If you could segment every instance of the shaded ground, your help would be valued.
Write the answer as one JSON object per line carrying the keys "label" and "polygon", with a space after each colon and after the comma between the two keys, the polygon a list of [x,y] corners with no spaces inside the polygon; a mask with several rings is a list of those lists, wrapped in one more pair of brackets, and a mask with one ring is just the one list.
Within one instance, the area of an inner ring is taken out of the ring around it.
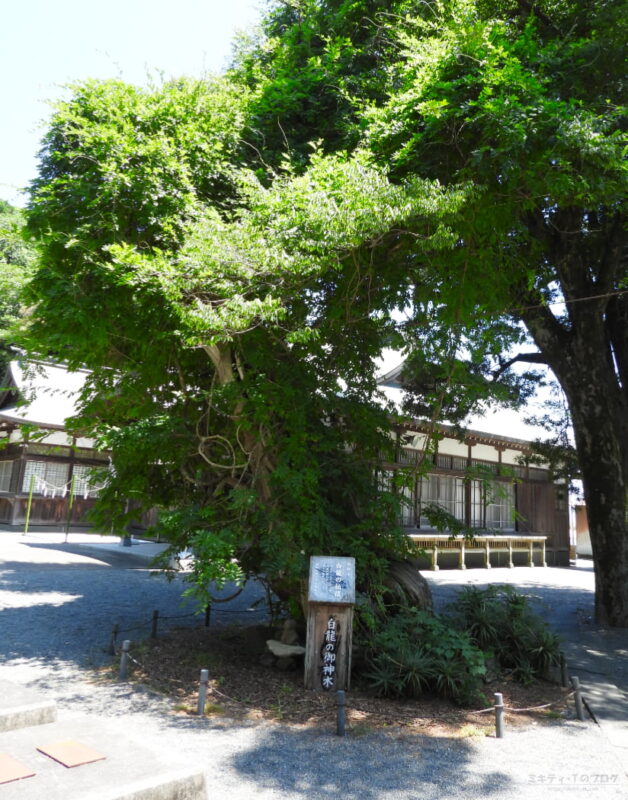
{"label": "shaded ground", "polygon": [[[335,695],[303,689],[302,669],[280,671],[260,663],[268,633],[261,625],[208,631],[204,628],[175,630],[162,638],[147,641],[133,651],[134,660],[132,679],[172,698],[180,714],[196,714],[200,669],[209,669],[210,679],[206,711],[210,715],[253,720],[272,720],[301,725],[327,724],[335,718]],[[519,709],[552,704],[550,708],[509,714],[508,726],[523,726],[557,720],[564,716],[572,716],[572,702],[567,691],[556,684],[544,681],[526,687],[516,683],[506,675],[484,685],[486,703],[474,709],[462,709],[445,700],[427,697],[417,700],[396,700],[375,698],[357,685],[347,695],[347,721],[354,733],[389,729],[400,726],[410,732],[436,736],[453,736],[488,735],[494,731],[494,713],[473,713],[493,705],[495,692],[502,692],[506,706]],[[115,671],[102,670],[102,678],[115,677]]]}

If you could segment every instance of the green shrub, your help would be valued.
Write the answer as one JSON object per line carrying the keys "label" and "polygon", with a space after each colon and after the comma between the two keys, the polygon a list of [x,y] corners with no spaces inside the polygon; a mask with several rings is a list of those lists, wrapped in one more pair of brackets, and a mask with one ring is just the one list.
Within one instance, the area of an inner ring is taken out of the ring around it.
{"label": "green shrub", "polygon": [[559,640],[547,627],[544,621],[530,608],[529,598],[509,586],[495,585],[484,589],[469,587],[460,591],[449,615],[444,618],[412,607],[401,607],[386,616],[368,636],[366,647],[366,666],[363,676],[369,688],[381,696],[414,698],[430,693],[450,698],[461,705],[476,702],[481,696],[482,679],[486,674],[485,659],[493,657],[501,669],[508,671],[516,681],[526,684],[546,675],[549,668],[559,663]]}
{"label": "green shrub", "polygon": [[402,608],[393,616],[389,616],[377,631],[371,635],[367,650],[367,667],[364,677],[369,687],[379,695],[398,697],[417,697],[429,692],[448,697],[461,704],[472,703],[478,698],[482,679],[485,673],[484,657],[480,649],[472,643],[468,635],[456,629],[432,613],[411,608]]}
{"label": "green shrub", "polygon": [[448,697],[461,704],[474,703],[481,695],[481,682],[486,672],[485,659],[493,657],[501,669],[509,671],[515,680],[527,684],[546,675],[550,667],[559,664],[559,639],[529,606],[529,598],[509,586],[495,585],[484,589],[469,587],[459,592],[448,616],[442,617],[412,607],[401,607],[386,616],[368,636],[366,647],[366,666],[363,676],[369,688],[382,696],[415,698],[428,693]]}
{"label": "green shrub", "polygon": [[530,683],[536,679],[545,676],[550,667],[559,664],[559,639],[547,627],[546,623],[530,608],[529,598],[508,585],[492,585],[485,589],[468,587],[460,591],[452,607],[452,624],[468,633],[472,642],[484,651],[493,655],[501,668],[510,671],[514,678],[523,683]]}

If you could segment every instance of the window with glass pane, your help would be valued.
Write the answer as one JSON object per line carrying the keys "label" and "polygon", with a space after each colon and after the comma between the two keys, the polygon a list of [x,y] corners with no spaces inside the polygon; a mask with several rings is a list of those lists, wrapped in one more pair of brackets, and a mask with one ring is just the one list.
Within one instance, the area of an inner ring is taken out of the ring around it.
{"label": "window with glass pane", "polygon": [[407,527],[413,527],[416,523],[416,494],[414,487],[404,486],[402,492],[401,524]]}
{"label": "window with glass pane", "polygon": [[78,496],[89,497],[94,497],[98,495],[98,490],[94,484],[93,468],[85,465],[76,465],[73,467],[74,487],[74,494]]}
{"label": "window with glass pane", "polygon": [[31,487],[31,481],[34,477],[33,484],[33,491],[38,494],[53,492],[58,493],[62,492],[64,488],[67,488],[69,473],[69,464],[65,463],[37,461],[27,461],[25,465],[24,477],[22,484],[22,492],[29,492]]}
{"label": "window with glass pane", "polygon": [[485,515],[486,503],[486,496],[485,487],[482,481],[474,480],[471,483],[470,498],[471,496],[470,521],[471,527],[482,529],[486,527],[486,519]]}
{"label": "window with glass pane", "polygon": [[420,527],[425,528],[431,528],[429,521],[423,512],[426,505],[431,504],[438,505],[460,521],[465,522],[464,482],[462,478],[431,474],[421,479],[420,484]]}
{"label": "window with glass pane", "polygon": [[428,475],[421,478],[418,483],[419,507],[418,511],[419,525],[422,528],[432,528],[430,522],[424,514],[424,509],[427,504],[438,504],[438,476],[434,475]]}
{"label": "window with glass pane", "polygon": [[11,480],[13,465],[14,461],[0,461],[0,492],[9,492],[11,487]]}
{"label": "window with glass pane", "polygon": [[514,530],[515,527],[513,510],[515,502],[514,493],[514,485],[509,483],[501,482],[494,482],[488,488],[487,494],[486,515],[486,527],[489,528],[503,530]]}
{"label": "window with glass pane", "polygon": [[471,523],[472,527],[484,529],[514,530],[514,517],[513,513],[514,501],[514,485],[503,482],[495,482],[487,483],[480,481],[472,481],[471,490]]}
{"label": "window with glass pane", "polygon": [[460,478],[439,476],[439,504],[458,520],[464,523],[465,519],[465,503],[464,480]]}
{"label": "window with glass pane", "polygon": [[380,491],[392,491],[392,478],[393,472],[386,470],[378,470],[377,475],[377,486]]}

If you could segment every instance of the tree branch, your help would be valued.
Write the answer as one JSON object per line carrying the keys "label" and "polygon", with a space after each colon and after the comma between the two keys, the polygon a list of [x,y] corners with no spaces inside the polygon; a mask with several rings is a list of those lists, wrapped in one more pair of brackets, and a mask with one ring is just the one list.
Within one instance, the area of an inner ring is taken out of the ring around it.
{"label": "tree branch", "polygon": [[492,374],[493,380],[497,380],[501,375],[515,363],[521,362],[545,364],[548,364],[548,360],[546,356],[539,352],[531,352],[529,353],[521,353],[505,362],[501,363],[499,368],[493,371]]}

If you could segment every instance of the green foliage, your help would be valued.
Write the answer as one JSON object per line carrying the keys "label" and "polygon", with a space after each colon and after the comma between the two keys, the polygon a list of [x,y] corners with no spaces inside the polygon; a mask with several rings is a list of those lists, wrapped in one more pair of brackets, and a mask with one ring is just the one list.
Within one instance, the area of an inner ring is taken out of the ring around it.
{"label": "green foliage", "polygon": [[12,335],[9,329],[20,319],[22,312],[22,292],[33,271],[35,263],[35,253],[24,237],[25,218],[23,212],[0,199],[0,373],[9,356],[7,348],[12,342]]}
{"label": "green foliage", "polygon": [[[268,18],[265,37],[242,63],[259,112],[256,119],[274,154],[294,151],[299,170],[310,162],[303,142],[321,137],[324,148],[360,146],[400,184],[420,176],[450,187],[472,184],[475,188],[448,227],[457,238],[451,251],[391,247],[387,271],[392,285],[404,274],[398,299],[403,318],[391,340],[409,354],[406,410],[436,419],[444,413],[456,421],[482,398],[515,403],[533,375],[507,377],[516,359],[547,364],[565,393],[573,425],[594,547],[600,619],[628,626],[628,568],[624,553],[628,459],[628,373],[626,268],[625,45],[628,35],[624,2],[616,0],[583,4],[577,0],[442,0],[433,3],[324,0],[316,3],[278,4]],[[420,242],[424,227],[413,229]],[[604,475],[622,476],[607,482]]]}
{"label": "green foliage", "polygon": [[386,23],[389,12],[402,12],[402,7],[415,4],[404,2],[391,4],[386,0],[333,0],[332,2],[272,3],[262,22],[262,35],[239,49],[232,72],[232,78],[252,91],[250,126],[246,138],[250,144],[249,161],[264,174],[277,169],[287,158],[301,171],[310,161],[310,142],[319,140],[326,153],[353,148],[359,139],[365,105],[383,101],[390,78],[390,67],[386,59],[393,59],[396,44],[389,36]]}
{"label": "green foliage", "polygon": [[[435,419],[445,414],[456,421],[486,398],[514,405],[528,392],[533,373],[512,377],[510,351],[533,340],[539,349],[524,360],[548,363],[563,387],[573,416],[592,529],[609,570],[622,546],[628,443],[625,241],[622,54],[626,22],[619,1],[542,0],[533,6],[513,0],[323,0],[272,4],[259,39],[242,47],[228,76],[211,82],[182,80],[144,91],[119,82],[89,82],[74,87],[71,98],[58,106],[43,144],[39,176],[32,186],[29,225],[43,258],[29,290],[31,349],[92,370],[76,429],[94,430],[113,451],[116,471],[102,497],[100,518],[125,524],[124,497],[182,512],[182,534],[167,528],[177,547],[192,541],[218,564],[198,579],[226,575],[233,557],[244,572],[266,570],[281,591],[297,596],[308,556],[316,551],[358,555],[362,585],[376,587],[389,556],[407,550],[394,518],[395,493],[375,489],[369,467],[388,444],[386,414],[376,400],[374,358],[387,346],[408,353],[408,410]],[[622,475],[616,489],[588,490],[604,474]],[[628,615],[626,581],[617,573],[613,585]],[[605,465],[600,469],[600,435],[606,444]]]}
{"label": "green foliage", "polygon": [[402,696],[416,697],[432,692],[463,704],[473,703],[477,699],[485,669],[483,654],[465,632],[458,631],[436,616],[428,612],[410,608],[402,608],[395,614],[385,619],[380,628],[373,633],[368,643],[368,666],[364,676],[369,687],[379,695],[398,697]]}
{"label": "green foliage", "polygon": [[176,320],[161,314],[153,291],[140,292],[115,270],[115,244],[149,254],[176,251],[184,240],[188,226],[197,219],[207,201],[224,214],[233,205],[237,191],[234,178],[243,117],[246,106],[246,93],[221,80],[212,82],[184,79],[144,90],[116,81],[90,81],[72,86],[73,96],[57,105],[41,151],[39,176],[33,181],[28,212],[29,231],[38,238],[43,266],[38,272],[31,299],[39,304],[37,327],[39,340],[71,363],[115,367],[128,355],[130,342],[135,345],[133,357],[139,360],[147,358],[146,338],[176,327]]}
{"label": "green foliage", "polygon": [[559,646],[557,637],[549,631],[545,623],[529,606],[529,599],[509,586],[493,585],[485,589],[468,587],[460,591],[451,606],[452,614],[440,617],[429,612],[405,607],[388,611],[365,636],[366,666],[362,676],[371,690],[382,696],[415,698],[429,693],[448,697],[461,704],[477,703],[481,696],[482,680],[486,674],[486,659],[491,657],[517,681],[528,684],[546,676],[549,669],[559,663]]}
{"label": "green foliage", "polygon": [[[42,174],[34,186],[30,210],[30,227],[40,236],[43,264],[29,288],[38,309],[29,331],[31,346],[54,347],[71,365],[82,364],[92,368],[74,430],[94,430],[115,463],[93,518],[100,524],[123,530],[134,514],[155,506],[162,509],[160,529],[175,551],[191,547],[200,557],[193,578],[202,597],[211,579],[218,582],[264,572],[280,597],[299,597],[311,553],[354,554],[363,590],[377,592],[391,556],[403,557],[409,545],[397,523],[398,499],[390,492],[376,493],[371,464],[390,445],[386,410],[375,400],[375,357],[396,329],[390,315],[402,288],[381,280],[389,239],[400,246],[405,228],[425,220],[424,247],[449,249],[453,241],[447,220],[464,202],[469,187],[447,190],[419,178],[397,186],[363,154],[324,156],[314,150],[306,176],[286,167],[269,188],[248,170],[235,168],[234,153],[242,105],[230,106],[237,90],[224,84],[176,83],[148,93],[117,83],[82,84],[56,114],[42,152]],[[231,183],[207,185],[206,172],[216,154],[215,170]],[[210,132],[223,146],[196,153]]]}
{"label": "green foliage", "polygon": [[516,591],[513,587],[506,585],[492,585],[485,589],[467,587],[459,592],[452,608],[457,625],[468,634],[473,642],[485,652],[491,652],[502,669],[509,670],[515,679],[523,683],[529,683],[546,675],[550,667],[559,664],[559,641],[557,636],[550,631],[543,619],[531,610],[528,597]]}

